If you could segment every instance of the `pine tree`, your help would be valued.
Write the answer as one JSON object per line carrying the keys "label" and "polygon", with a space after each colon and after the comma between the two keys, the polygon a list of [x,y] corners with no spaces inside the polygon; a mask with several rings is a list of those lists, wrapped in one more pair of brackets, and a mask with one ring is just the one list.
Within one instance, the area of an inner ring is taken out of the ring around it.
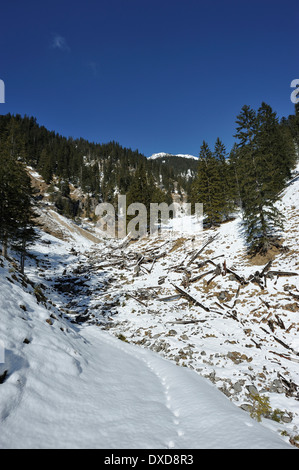
{"label": "pine tree", "polygon": [[9,241],[16,231],[17,225],[14,215],[18,208],[17,177],[15,160],[11,156],[7,147],[2,146],[1,153],[0,178],[0,240],[2,244],[2,255],[7,257],[7,250]]}
{"label": "pine tree", "polygon": [[23,164],[12,157],[6,146],[2,146],[0,157],[1,158],[0,173],[0,240],[2,244],[2,252],[3,256],[7,257],[7,253],[8,245],[13,243],[19,248],[21,247],[21,268],[23,271],[26,248],[29,242],[33,240],[34,236],[34,214],[32,201],[33,193],[30,178],[27,174]]}
{"label": "pine tree", "polygon": [[53,176],[53,166],[51,157],[46,149],[44,148],[41,153],[37,169],[39,170],[46,183],[49,184],[51,183]]}
{"label": "pine tree", "polygon": [[127,201],[128,205],[135,203],[142,203],[148,208],[151,201],[152,189],[149,184],[148,181],[145,166],[143,162],[141,162],[137,169],[133,178],[127,194]]}
{"label": "pine tree", "polygon": [[257,113],[245,106],[237,118],[237,131],[236,136],[239,140],[238,157],[237,165],[239,169],[239,185],[242,202],[243,213],[249,251],[254,254],[258,252],[264,254],[268,251],[277,235],[278,230],[282,228],[282,217],[275,205],[278,198],[278,192],[282,189],[287,173],[285,169],[284,154],[282,142],[282,136],[276,115],[268,105],[263,102]]}
{"label": "pine tree", "polygon": [[217,225],[222,221],[223,209],[221,177],[219,170],[219,162],[216,157],[212,153],[207,143],[203,140],[199,155],[198,174],[192,186],[191,195],[191,203],[202,203],[205,216],[205,223],[210,226]]}
{"label": "pine tree", "polygon": [[34,210],[33,203],[34,191],[31,185],[30,178],[23,168],[19,174],[19,178],[18,180],[19,184],[18,193],[21,198],[19,208],[16,214],[17,229],[12,238],[14,248],[20,253],[20,268],[22,273],[24,273],[25,260],[28,246],[32,244],[38,237],[35,229],[37,225],[36,219],[38,216]]}
{"label": "pine tree", "polygon": [[221,211],[223,216],[227,221],[233,208],[233,188],[231,184],[230,171],[229,165],[227,157],[226,147],[218,137],[216,141],[213,155],[218,163],[219,171],[219,190],[221,194],[222,207]]}
{"label": "pine tree", "polygon": [[240,165],[239,150],[237,144],[235,143],[232,148],[229,155],[228,162],[228,173],[229,185],[231,189],[231,197],[233,205],[237,206],[237,207],[241,208],[242,204],[241,195],[240,183],[242,176]]}

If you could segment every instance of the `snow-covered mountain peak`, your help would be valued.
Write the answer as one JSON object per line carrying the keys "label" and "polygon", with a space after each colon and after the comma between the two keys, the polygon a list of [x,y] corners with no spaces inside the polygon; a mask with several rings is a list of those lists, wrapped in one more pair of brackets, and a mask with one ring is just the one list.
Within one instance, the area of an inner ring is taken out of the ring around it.
{"label": "snow-covered mountain peak", "polygon": [[189,159],[198,160],[198,157],[192,155],[186,154],[173,154],[162,152],[158,153],[156,153],[152,155],[147,159],[152,160],[154,160],[167,157],[177,157]]}

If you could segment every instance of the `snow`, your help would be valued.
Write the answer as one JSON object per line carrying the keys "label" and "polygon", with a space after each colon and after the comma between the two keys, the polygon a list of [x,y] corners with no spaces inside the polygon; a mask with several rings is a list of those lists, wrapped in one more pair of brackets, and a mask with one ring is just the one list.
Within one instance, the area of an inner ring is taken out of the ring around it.
{"label": "snow", "polygon": [[174,156],[184,158],[196,160],[198,160],[198,157],[192,155],[186,154],[177,154],[175,155],[163,152],[159,152],[161,153],[156,153],[152,155],[147,159],[152,160],[153,160],[161,158]]}
{"label": "snow", "polygon": [[[246,259],[241,216],[214,230],[198,231],[185,219],[166,240],[154,238],[139,241],[123,249],[121,241],[100,240],[96,245],[91,235],[100,238],[96,229],[89,233],[86,221],[83,228],[46,209],[44,216],[66,236],[62,239],[41,231],[41,237],[30,250],[32,257],[26,264],[26,277],[22,277],[10,262],[0,259],[0,378],[7,369],[7,376],[0,386],[0,448],[89,448],[112,449],[292,448],[288,437],[299,434],[298,400],[283,393],[269,392],[269,386],[279,373],[299,384],[298,357],[275,341],[265,319],[272,313],[280,316],[289,332],[276,327],[275,336],[291,346],[293,351],[299,351],[299,341],[297,312],[283,308],[293,301],[286,295],[285,284],[292,285],[292,291],[299,293],[298,277],[280,278],[269,281],[263,293],[253,284],[242,287],[236,309],[239,322],[227,315],[231,310],[216,311],[215,301],[220,302],[216,295],[224,291],[236,293],[239,285],[226,276],[215,278],[213,290],[209,290],[204,280],[185,289],[212,311],[207,312],[181,299],[171,302],[161,302],[160,298],[175,294],[174,285],[181,285],[183,274],[174,267],[185,261],[212,235],[219,234],[199,262],[208,257],[224,256],[229,266],[241,275],[248,276],[262,267],[253,265]],[[283,193],[279,205],[286,215],[286,225],[283,236],[290,251],[276,255],[272,268],[297,272],[299,180],[294,179]],[[245,387],[255,385],[262,396],[269,396],[272,409],[278,408],[292,413],[292,422],[284,423],[263,418],[260,424],[239,407],[248,401]],[[157,256],[165,251],[167,256],[159,258],[148,276],[145,271],[134,277],[135,254],[152,251]],[[75,272],[84,285],[75,295],[59,292],[55,286],[58,280],[68,280]],[[87,309],[94,321],[80,324],[70,320]],[[132,262],[123,269],[111,262],[123,252]],[[237,383],[242,383],[242,392],[228,397],[219,390],[229,391]],[[38,302],[34,292],[39,284],[47,300]],[[117,303],[107,314],[103,314],[103,307]],[[203,273],[192,264],[192,276]],[[261,297],[270,303],[270,310],[261,304]],[[195,319],[199,323],[181,324],[177,322]],[[234,363],[230,358],[233,353],[242,360]],[[145,297],[136,302],[141,290]],[[286,360],[274,353],[290,356]],[[158,284],[163,275],[166,282]],[[234,296],[226,302],[233,303]],[[146,297],[146,292],[155,295]],[[3,344],[5,356],[1,352]]]}
{"label": "snow", "polygon": [[[54,320],[52,325],[45,321],[49,316],[49,310],[38,305],[30,293],[25,293],[19,285],[10,283],[6,278],[7,270],[1,267],[1,335],[5,344],[5,363],[0,366],[8,369],[8,378],[0,387],[0,413],[1,425],[0,448],[69,448],[135,449],[200,448],[289,448],[288,444],[275,434],[249,418],[247,413],[239,410],[206,381],[190,370],[178,367],[148,350],[124,343],[108,335],[95,326],[76,327],[61,319]],[[26,305],[26,312],[19,308],[21,304]],[[23,342],[27,337],[29,344]]]}

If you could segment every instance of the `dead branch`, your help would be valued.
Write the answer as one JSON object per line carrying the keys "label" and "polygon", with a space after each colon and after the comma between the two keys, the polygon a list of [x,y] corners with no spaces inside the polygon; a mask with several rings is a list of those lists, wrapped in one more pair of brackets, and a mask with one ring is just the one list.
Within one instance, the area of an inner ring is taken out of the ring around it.
{"label": "dead branch", "polygon": [[193,263],[196,258],[204,251],[204,249],[216,239],[218,235],[218,233],[214,236],[209,238],[207,242],[203,245],[201,249],[199,250],[192,256],[187,265],[188,266]]}
{"label": "dead branch", "polygon": [[165,302],[177,300],[183,296],[180,294],[178,295],[174,295],[162,298],[157,299],[164,302]]}
{"label": "dead branch", "polygon": [[273,334],[273,338],[280,344],[287,349],[291,351],[292,351],[292,353],[298,356],[299,356],[299,353],[295,351],[294,350],[294,349],[275,336]]}
{"label": "dead branch", "polygon": [[181,324],[183,325],[188,324],[199,323],[203,323],[207,321],[208,320],[183,320],[179,321],[180,320],[176,321],[171,321],[166,323],[175,324]]}
{"label": "dead branch", "polygon": [[143,302],[131,294],[127,292],[126,295],[127,295],[135,300],[145,307],[147,308],[147,305]]}
{"label": "dead branch", "polygon": [[276,320],[277,325],[281,328],[285,330],[285,326],[283,322],[277,314],[275,314]]}
{"label": "dead branch", "polygon": [[289,291],[288,292],[289,296],[290,295],[295,299],[299,301],[299,294],[295,294]]}
{"label": "dead branch", "polygon": [[178,292],[185,298],[195,305],[200,307],[204,310],[208,312],[210,311],[210,309],[206,307],[199,302],[188,293],[183,290],[179,287],[173,284],[172,284],[173,286],[176,290]]}
{"label": "dead branch", "polygon": [[[292,396],[296,393],[298,388],[299,388],[298,385],[291,381],[289,381],[278,372],[277,374],[283,385],[286,389],[286,394],[290,396]],[[297,396],[298,398],[298,393]]]}
{"label": "dead branch", "polygon": [[291,358],[291,357],[284,354],[273,351],[269,351],[269,353],[271,353],[288,360],[294,362],[299,363],[299,359]]}
{"label": "dead branch", "polygon": [[287,277],[292,276],[298,276],[298,273],[291,272],[275,271],[270,271],[264,275],[267,277],[272,276],[282,277],[283,276]]}
{"label": "dead branch", "polygon": [[245,285],[249,283],[245,280],[245,278],[240,276],[232,270],[230,268],[226,267],[226,271],[234,276],[238,282],[240,282],[241,285]]}
{"label": "dead branch", "polygon": [[270,307],[269,303],[264,300],[260,297],[259,298],[263,304],[267,307],[268,310]]}
{"label": "dead branch", "polygon": [[214,269],[212,270],[210,270],[207,272],[197,276],[192,279],[189,280],[189,283],[197,282],[198,281],[204,277],[210,274],[214,273]]}

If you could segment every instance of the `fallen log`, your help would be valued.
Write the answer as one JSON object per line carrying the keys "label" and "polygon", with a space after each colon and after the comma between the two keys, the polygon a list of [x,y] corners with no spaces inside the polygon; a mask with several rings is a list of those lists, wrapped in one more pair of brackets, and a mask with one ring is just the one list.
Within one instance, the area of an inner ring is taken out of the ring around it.
{"label": "fallen log", "polygon": [[197,276],[192,279],[189,280],[189,283],[197,282],[198,281],[204,277],[210,274],[214,273],[215,270],[213,269],[214,270],[209,270],[208,272],[201,274]]}
{"label": "fallen log", "polygon": [[165,302],[177,300],[183,296],[180,294],[178,295],[174,295],[162,298],[158,298],[158,300]]}
{"label": "fallen log", "polygon": [[295,294],[289,291],[287,292],[295,299],[299,301],[299,294]]}
{"label": "fallen log", "polygon": [[131,294],[127,292],[126,295],[127,295],[135,300],[145,307],[148,308],[148,306],[143,302]]}
{"label": "fallen log", "polygon": [[226,267],[226,269],[227,273],[231,274],[236,278],[238,282],[240,282],[241,285],[245,285],[248,284],[248,281],[245,280],[245,278],[240,276],[232,270],[230,268]]}
{"label": "fallen log", "polygon": [[188,293],[183,290],[179,287],[173,284],[172,284],[176,291],[180,293],[181,295],[192,303],[199,307],[208,312],[210,311],[210,309],[206,307],[199,302],[193,297]]}
{"label": "fallen log", "polygon": [[292,358],[289,356],[285,354],[280,353],[273,351],[269,351],[269,353],[271,353],[288,360],[294,362],[299,363],[299,359]]}
{"label": "fallen log", "polygon": [[292,276],[298,276],[298,273],[291,272],[275,271],[270,271],[265,274],[265,277],[272,276],[282,277],[283,276],[287,277]]}
{"label": "fallen log", "polygon": [[268,310],[270,307],[269,303],[264,300],[260,297],[259,298],[263,304],[267,307]]}
{"label": "fallen log", "polygon": [[256,348],[261,349],[261,344],[258,343],[253,339],[251,337],[251,341],[255,344]]}
{"label": "fallen log", "polygon": [[280,317],[276,314],[275,313],[276,321],[277,325],[282,329],[284,329],[285,331],[285,326],[283,322]]}
{"label": "fallen log", "polygon": [[192,256],[187,265],[188,266],[193,263],[196,258],[203,252],[205,248],[215,240],[218,235],[218,233],[214,236],[209,238],[207,242]]}
{"label": "fallen log", "polygon": [[262,291],[263,289],[264,291],[264,286],[261,282],[260,273],[258,272],[254,273],[256,274],[251,275],[248,279],[249,281],[254,283],[258,285]]}
{"label": "fallen log", "polygon": [[260,277],[263,277],[269,270],[273,262],[273,260],[270,260],[265,266],[262,271],[260,275]]}
{"label": "fallen log", "polygon": [[208,320],[183,320],[179,321],[180,320],[176,321],[171,321],[166,323],[175,324],[180,324],[184,325],[186,324],[203,323],[207,321]]}
{"label": "fallen log", "polygon": [[207,281],[207,285],[208,285],[218,276],[222,273],[221,267],[220,264],[216,266],[216,268],[213,273],[214,275]]}
{"label": "fallen log", "polygon": [[215,266],[217,265],[212,261],[219,258],[224,257],[224,255],[220,255],[215,257],[214,257],[210,259],[197,263],[197,267],[200,268],[201,268],[210,263],[211,264]]}
{"label": "fallen log", "polygon": [[288,380],[284,377],[278,372],[277,374],[283,385],[287,390],[286,394],[290,395],[288,396],[293,396],[297,391],[298,387],[299,389],[298,385],[293,382]]}
{"label": "fallen log", "polygon": [[291,350],[293,349],[281,340],[278,338],[274,336],[273,337],[275,340],[276,341],[284,347],[289,350]]}
{"label": "fallen log", "polygon": [[267,323],[271,331],[273,332],[275,331],[274,324],[273,320],[269,319]]}

